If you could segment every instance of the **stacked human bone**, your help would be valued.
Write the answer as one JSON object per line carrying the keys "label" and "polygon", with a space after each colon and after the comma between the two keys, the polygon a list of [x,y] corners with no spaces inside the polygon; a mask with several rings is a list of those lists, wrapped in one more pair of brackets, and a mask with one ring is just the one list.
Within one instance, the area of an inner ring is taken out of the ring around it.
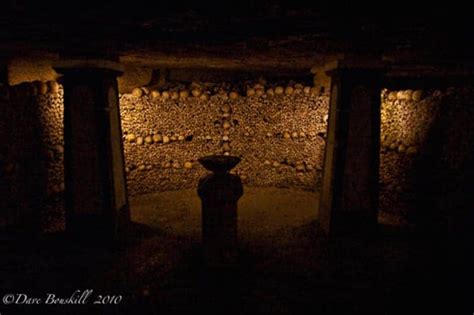
{"label": "stacked human bone", "polygon": [[[167,190],[195,188],[199,179],[206,171],[195,162],[200,157],[212,154],[228,154],[242,157],[242,162],[233,171],[240,175],[245,185],[256,186],[293,187],[303,189],[319,190],[320,185],[328,112],[328,96],[319,94],[314,88],[293,82],[270,84],[261,79],[252,82],[228,83],[209,83],[175,84],[165,90],[155,90],[141,87],[120,96],[123,136],[129,192],[134,195]],[[473,89],[460,87],[443,90],[426,90],[382,91],[380,176],[381,186],[381,210],[401,213],[410,211],[416,189],[414,181],[418,179],[420,166],[430,163],[434,168],[429,171],[441,180],[440,188],[447,185],[441,179],[464,176],[460,170],[469,163],[469,149],[474,146],[474,130],[471,126],[474,120]],[[63,160],[63,88],[57,82],[28,82],[13,86],[0,86],[0,132],[3,142],[0,153],[1,169],[6,185],[1,185],[2,209],[12,209],[16,207],[34,208],[40,202],[47,211],[51,201],[60,201],[64,189]],[[434,162],[424,156],[427,147],[433,152],[433,143],[438,153]]]}
{"label": "stacked human bone", "polygon": [[[387,211],[409,216],[410,212],[415,212],[417,193],[426,193],[424,186],[431,185],[438,186],[440,190],[455,178],[462,176],[462,167],[467,165],[465,159],[469,158],[469,147],[474,146],[474,130],[470,122],[474,117],[473,107],[474,89],[465,87],[451,88],[444,90],[423,90],[382,91],[380,176],[381,188],[381,209]],[[446,194],[439,190],[439,196]],[[425,181],[438,181],[437,183]]]}
{"label": "stacked human bone", "polygon": [[297,187],[315,190],[321,175],[328,106],[328,96],[318,94],[316,90],[298,83],[290,82],[283,86],[267,84],[264,80],[234,84],[193,83],[189,86],[179,85],[163,91],[141,87],[121,96],[120,101],[124,134],[129,191],[133,194],[195,187],[204,170],[195,164],[199,157],[212,154],[237,155],[244,159],[234,171],[242,177],[244,184],[258,186]]}
{"label": "stacked human bone", "polygon": [[[18,214],[18,211],[46,211],[51,210],[52,200],[60,200],[60,192],[64,191],[63,166],[63,98],[62,87],[55,81],[43,82],[24,83],[13,86],[3,86],[1,94],[0,132],[3,142],[0,159],[2,163],[2,171],[6,185],[2,185],[2,203],[2,209],[10,209]],[[47,221],[51,216],[44,217]]]}

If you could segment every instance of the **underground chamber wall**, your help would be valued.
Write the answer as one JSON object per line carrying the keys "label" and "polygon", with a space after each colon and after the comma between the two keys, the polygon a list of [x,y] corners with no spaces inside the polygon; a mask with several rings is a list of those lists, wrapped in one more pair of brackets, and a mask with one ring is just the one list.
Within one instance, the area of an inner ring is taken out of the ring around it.
{"label": "underground chamber wall", "polygon": [[[199,157],[211,154],[230,154],[242,157],[242,162],[235,170],[246,186],[293,188],[309,191],[319,191],[320,185],[327,126],[328,96],[313,87],[294,82],[274,84],[256,80],[235,85],[224,83],[208,83],[178,84],[157,90],[140,87],[127,94],[120,94],[121,114],[129,193],[133,196],[147,193],[195,188],[199,179],[206,173],[196,162]],[[384,89],[381,94],[380,206],[381,211],[412,219],[427,215],[447,225],[453,206],[446,201],[446,195],[461,203],[465,198],[471,172],[473,132],[469,122],[472,117],[472,87],[453,87],[442,90],[435,89],[391,91]],[[63,162],[63,93],[61,85],[53,81],[21,84],[2,89],[2,132],[8,140],[2,151],[4,184],[2,190],[3,225],[11,224],[20,217],[21,208],[41,208],[41,213],[54,213],[45,220],[62,220]],[[420,203],[432,204],[432,213],[416,211]]]}
{"label": "underground chamber wall", "polygon": [[[235,171],[247,186],[282,187],[292,187],[312,191],[316,191],[321,175],[328,105],[328,98],[313,87],[293,81],[281,85],[266,83],[263,79],[236,83],[209,83],[175,84],[159,90],[137,87],[129,94],[120,94],[120,101],[128,190],[131,196],[154,192],[195,188],[199,179],[207,172],[197,164],[197,158],[211,154],[230,154],[242,157],[242,162]],[[8,148],[9,179],[14,187],[19,186],[26,178],[15,177],[17,167],[21,166],[25,153],[20,144],[34,141],[39,144],[37,155],[45,172],[41,177],[41,187],[45,188],[42,194],[41,213],[56,213],[52,216],[62,220],[62,194],[64,190],[63,167],[64,140],[63,135],[63,88],[56,81],[24,83],[10,88],[11,92],[23,96],[14,102],[33,104],[20,113],[12,109],[5,115],[18,117],[17,122],[22,122],[9,129],[25,128],[27,123],[21,121],[21,115],[30,114],[38,118],[36,139],[20,139]],[[10,199],[21,199],[26,197],[19,195]]]}
{"label": "underground chamber wall", "polygon": [[474,130],[469,122],[473,119],[473,102],[474,90],[472,86],[460,86],[442,89],[408,90],[391,91],[386,89],[382,90],[381,125],[380,175],[380,210],[389,213],[394,213],[416,225],[437,231],[454,230],[465,223],[472,202],[468,196],[472,195],[471,182],[473,171],[473,160]]}

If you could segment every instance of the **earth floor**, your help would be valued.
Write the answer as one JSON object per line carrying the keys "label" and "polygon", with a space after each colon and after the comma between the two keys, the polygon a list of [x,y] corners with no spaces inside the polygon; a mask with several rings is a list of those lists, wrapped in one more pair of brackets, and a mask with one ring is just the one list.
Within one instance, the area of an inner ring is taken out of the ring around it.
{"label": "earth floor", "polygon": [[316,312],[320,314],[402,314],[418,312],[443,311],[454,314],[471,306],[463,288],[467,263],[461,256],[461,252],[447,240],[421,238],[396,217],[380,214],[378,234],[370,237],[347,237],[327,238],[320,231],[317,220],[318,194],[311,192],[288,189],[246,187],[244,195],[239,202],[238,222],[239,238],[235,258],[219,268],[209,267],[202,255],[200,201],[194,190],[164,192],[135,197],[130,200],[132,217],[131,238],[128,243],[113,249],[68,240],[62,233],[49,233],[37,240],[12,241],[11,234],[2,234],[0,279],[2,294],[19,293],[43,297],[49,292],[67,298],[76,290],[93,289],[93,295],[122,295],[122,301],[116,305],[92,305],[90,300],[84,305],[1,305],[0,314],[190,314],[206,312],[215,312],[231,314],[303,314]]}

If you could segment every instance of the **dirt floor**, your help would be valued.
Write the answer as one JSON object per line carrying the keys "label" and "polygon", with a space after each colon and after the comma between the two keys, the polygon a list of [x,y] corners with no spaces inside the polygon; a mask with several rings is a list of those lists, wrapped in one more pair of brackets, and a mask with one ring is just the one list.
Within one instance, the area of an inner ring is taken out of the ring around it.
{"label": "dirt floor", "polygon": [[236,258],[220,268],[209,267],[203,258],[200,237],[200,202],[194,190],[170,192],[140,196],[131,200],[133,223],[129,242],[113,249],[93,244],[68,240],[62,233],[48,234],[36,239],[13,240],[13,234],[1,234],[1,265],[0,274],[2,294],[25,292],[32,296],[43,296],[49,291],[68,298],[75,290],[94,289],[93,295],[123,295],[122,301],[116,305],[0,305],[2,314],[194,314],[202,313],[249,314],[395,314],[443,312],[449,314],[460,314],[473,305],[462,288],[469,283],[464,272],[469,266],[468,260],[464,260],[462,246],[447,239],[428,239],[418,235],[392,217],[381,216],[378,234],[370,237],[340,237],[328,239],[321,233],[316,219],[318,198],[317,193],[269,188],[247,188],[239,204],[239,241]]}
{"label": "dirt floor", "polygon": [[[250,245],[255,245],[265,242],[272,243],[276,245],[280,242],[284,242],[291,238],[293,230],[312,223],[317,219],[319,203],[319,193],[315,192],[292,189],[261,187],[245,187],[244,196],[238,201],[238,222],[239,240]],[[195,189],[172,191],[143,195],[131,198],[130,202],[132,219],[134,222],[160,229],[174,235],[188,237],[200,242],[201,236],[201,202]],[[389,213],[381,212],[378,217],[381,225],[405,227],[409,224],[402,218]]]}
{"label": "dirt floor", "polygon": [[[257,243],[269,238],[283,240],[288,237],[288,233],[294,228],[308,224],[317,219],[318,199],[317,193],[293,189],[265,188],[245,187],[244,196],[238,201],[238,223],[239,239],[244,242]],[[135,197],[130,201],[132,220],[138,223],[158,228],[174,235],[188,237],[200,242],[201,236],[201,202],[195,190],[186,190],[163,192]]]}

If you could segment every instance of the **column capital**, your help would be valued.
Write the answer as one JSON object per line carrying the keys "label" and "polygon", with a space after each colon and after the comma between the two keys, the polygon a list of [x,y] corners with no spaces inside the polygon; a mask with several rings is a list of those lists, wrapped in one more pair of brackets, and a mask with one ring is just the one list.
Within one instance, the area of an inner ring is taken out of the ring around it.
{"label": "column capital", "polygon": [[63,59],[57,61],[53,64],[53,68],[60,73],[63,73],[71,71],[84,70],[101,70],[110,71],[120,75],[124,72],[124,67],[119,63],[115,61],[103,59]]}
{"label": "column capital", "polygon": [[342,57],[330,62],[326,63],[323,68],[326,74],[330,76],[336,75],[342,71],[361,71],[368,72],[366,71],[383,73],[386,69],[386,66],[380,57],[372,56],[346,55]]}

